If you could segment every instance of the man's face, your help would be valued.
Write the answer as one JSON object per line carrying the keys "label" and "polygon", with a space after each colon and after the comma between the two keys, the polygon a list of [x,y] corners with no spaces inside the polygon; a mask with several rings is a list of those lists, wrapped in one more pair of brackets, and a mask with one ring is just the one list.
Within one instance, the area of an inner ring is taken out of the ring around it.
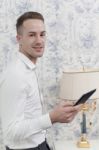
{"label": "man's face", "polygon": [[37,58],[42,56],[44,51],[45,43],[45,27],[43,21],[38,19],[29,19],[25,21],[24,22],[22,26],[21,31],[22,33],[17,35],[17,37],[20,47],[20,51],[26,55],[31,61],[35,62]]}

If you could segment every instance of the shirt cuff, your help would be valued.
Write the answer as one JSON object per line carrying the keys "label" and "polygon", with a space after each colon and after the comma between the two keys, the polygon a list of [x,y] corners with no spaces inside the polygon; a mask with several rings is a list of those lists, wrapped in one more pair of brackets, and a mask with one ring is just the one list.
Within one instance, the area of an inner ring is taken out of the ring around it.
{"label": "shirt cuff", "polygon": [[52,124],[49,114],[47,114],[43,115],[40,119],[40,122],[41,128],[45,129],[44,130],[52,126]]}

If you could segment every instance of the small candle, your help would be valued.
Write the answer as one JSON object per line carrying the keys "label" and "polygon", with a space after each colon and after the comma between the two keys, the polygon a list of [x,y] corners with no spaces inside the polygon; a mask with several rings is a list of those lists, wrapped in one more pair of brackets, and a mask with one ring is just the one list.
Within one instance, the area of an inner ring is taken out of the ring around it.
{"label": "small candle", "polygon": [[86,115],[83,111],[82,122],[82,133],[86,133]]}

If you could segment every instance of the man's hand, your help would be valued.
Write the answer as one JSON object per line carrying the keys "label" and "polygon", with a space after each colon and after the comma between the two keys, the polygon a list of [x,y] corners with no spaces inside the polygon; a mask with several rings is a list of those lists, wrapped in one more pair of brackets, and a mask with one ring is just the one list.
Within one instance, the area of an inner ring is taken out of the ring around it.
{"label": "man's hand", "polygon": [[73,104],[69,102],[62,102],[54,108],[50,113],[51,122],[53,123],[57,122],[64,123],[68,123],[72,121],[76,115],[81,109],[81,107],[82,105],[73,106]]}

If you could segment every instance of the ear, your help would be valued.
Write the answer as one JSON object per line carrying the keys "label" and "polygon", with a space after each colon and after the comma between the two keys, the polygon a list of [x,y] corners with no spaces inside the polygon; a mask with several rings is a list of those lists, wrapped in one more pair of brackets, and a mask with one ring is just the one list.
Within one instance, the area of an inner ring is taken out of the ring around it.
{"label": "ear", "polygon": [[21,35],[17,34],[16,37],[16,38],[19,43],[21,39]]}

